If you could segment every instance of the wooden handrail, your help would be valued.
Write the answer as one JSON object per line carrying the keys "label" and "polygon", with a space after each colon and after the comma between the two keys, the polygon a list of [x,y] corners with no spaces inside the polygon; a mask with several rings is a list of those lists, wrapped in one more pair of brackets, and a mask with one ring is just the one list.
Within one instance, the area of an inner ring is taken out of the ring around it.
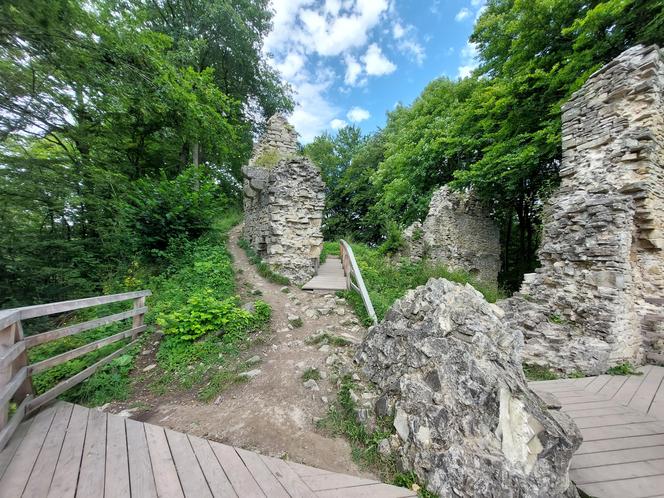
{"label": "wooden handrail", "polygon": [[[152,295],[150,290],[139,291],[4,310],[0,310],[0,450],[2,450],[23,418],[36,410],[41,406],[92,375],[101,367],[120,355],[137,342],[137,336],[148,328],[144,323],[144,317],[148,310],[145,304],[146,297]],[[128,300],[133,300],[133,308],[127,311],[41,333],[27,337],[23,334],[22,321],[28,319]],[[27,358],[27,350],[32,347],[129,318],[133,319],[131,328],[124,331],[30,365]],[[77,374],[61,382],[49,390],[36,397],[32,386],[32,375],[62,363],[66,362],[110,344],[128,338],[132,339],[129,343],[113,352]],[[9,403],[13,400],[20,404],[9,421]]]}
{"label": "wooden handrail", "polygon": [[373,323],[377,324],[378,320],[359,268],[356,261],[352,248],[343,238],[340,242],[340,250],[341,260],[346,280],[346,285],[348,290],[354,290],[359,293],[363,301],[366,310]]}

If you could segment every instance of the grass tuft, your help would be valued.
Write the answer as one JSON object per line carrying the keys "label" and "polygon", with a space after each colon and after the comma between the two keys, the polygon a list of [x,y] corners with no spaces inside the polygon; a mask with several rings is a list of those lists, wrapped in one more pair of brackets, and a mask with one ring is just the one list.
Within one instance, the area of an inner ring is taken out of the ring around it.
{"label": "grass tuft", "polygon": [[240,247],[244,250],[251,263],[255,265],[259,274],[260,275],[267,280],[276,284],[287,286],[292,282],[286,277],[279,274],[271,269],[268,264],[264,262],[246,240],[240,239],[238,243]]}
{"label": "grass tuft", "polygon": [[321,375],[318,369],[316,368],[307,368],[309,369],[305,370],[301,378],[303,382],[310,380],[314,379],[313,380],[317,381],[321,379]]}

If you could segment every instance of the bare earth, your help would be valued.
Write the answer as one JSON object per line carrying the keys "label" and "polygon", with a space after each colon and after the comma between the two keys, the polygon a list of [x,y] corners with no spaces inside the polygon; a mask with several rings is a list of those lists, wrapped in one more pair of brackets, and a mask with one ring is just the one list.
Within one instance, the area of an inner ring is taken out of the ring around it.
{"label": "bare earth", "polygon": [[[252,368],[261,372],[249,381],[224,391],[218,399],[209,404],[198,401],[194,392],[174,393],[159,397],[144,389],[134,401],[144,402],[146,410],[131,416],[143,421],[215,440],[234,446],[336,472],[369,477],[375,477],[361,470],[352,460],[350,447],[344,439],[328,437],[316,429],[316,420],[323,417],[336,394],[336,389],[329,379],[333,372],[325,362],[331,354],[349,353],[352,346],[340,347],[307,345],[304,340],[320,330],[359,341],[365,332],[350,308],[332,294],[309,293],[291,285],[289,293],[281,292],[281,286],[268,282],[258,275],[237,243],[242,227],[231,230],[228,247],[234,258],[238,290],[247,301],[259,298],[270,304],[273,311],[271,326],[273,333],[269,341],[246,353],[246,359],[257,354],[262,361]],[[311,367],[318,368],[325,378],[317,381],[320,391],[305,388],[301,378],[304,371]],[[154,359],[154,349],[139,358],[137,371]],[[288,326],[288,315],[298,315],[304,323],[302,327],[294,328]],[[133,403],[112,403],[105,410],[115,412],[131,407]],[[249,296],[253,289],[261,290],[262,296]]]}

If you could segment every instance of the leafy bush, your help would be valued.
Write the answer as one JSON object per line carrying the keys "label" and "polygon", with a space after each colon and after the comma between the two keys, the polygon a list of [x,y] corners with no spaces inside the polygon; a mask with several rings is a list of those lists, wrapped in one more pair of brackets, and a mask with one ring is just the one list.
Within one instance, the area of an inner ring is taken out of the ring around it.
{"label": "leafy bush", "polygon": [[404,247],[404,240],[402,234],[401,227],[394,220],[388,220],[385,224],[385,230],[387,234],[386,240],[379,247],[379,253],[385,255],[391,255],[396,253]]}
{"label": "leafy bush", "polygon": [[628,362],[623,363],[610,368],[606,371],[608,375],[624,376],[631,375],[642,375],[643,373],[637,370],[637,367]]}
{"label": "leafy bush", "polygon": [[180,239],[191,240],[196,239],[210,229],[220,209],[228,204],[216,183],[203,167],[190,166],[174,179],[168,179],[163,172],[159,180],[143,179],[136,182],[135,190],[129,197],[129,201],[124,207],[124,216],[138,250],[155,257],[161,257],[171,241]]}

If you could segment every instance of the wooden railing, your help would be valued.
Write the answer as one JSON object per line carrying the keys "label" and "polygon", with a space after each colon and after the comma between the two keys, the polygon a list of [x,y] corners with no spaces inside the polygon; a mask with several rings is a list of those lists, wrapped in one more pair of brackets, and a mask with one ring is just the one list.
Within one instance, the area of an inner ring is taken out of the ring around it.
{"label": "wooden railing", "polygon": [[[138,340],[137,336],[146,329],[143,318],[148,309],[145,305],[145,299],[152,293],[148,290],[139,291],[4,310],[0,311],[0,450],[3,448],[22,419],[59,395],[89,377],[101,367],[122,354]],[[133,300],[133,308],[127,311],[33,335],[24,337],[22,324],[24,320],[128,300]],[[70,378],[63,381],[49,390],[35,397],[32,385],[32,375],[126,338],[132,338],[129,343]],[[130,329],[93,342],[33,364],[28,364],[27,350],[34,346],[110,324],[127,318],[132,318],[132,325]],[[18,403],[17,409],[9,420],[9,406],[11,401]]]}
{"label": "wooden railing", "polygon": [[347,289],[354,290],[359,293],[363,301],[366,310],[373,323],[377,324],[378,320],[358,266],[351,247],[343,238],[340,242],[340,250],[341,260],[346,280]]}

